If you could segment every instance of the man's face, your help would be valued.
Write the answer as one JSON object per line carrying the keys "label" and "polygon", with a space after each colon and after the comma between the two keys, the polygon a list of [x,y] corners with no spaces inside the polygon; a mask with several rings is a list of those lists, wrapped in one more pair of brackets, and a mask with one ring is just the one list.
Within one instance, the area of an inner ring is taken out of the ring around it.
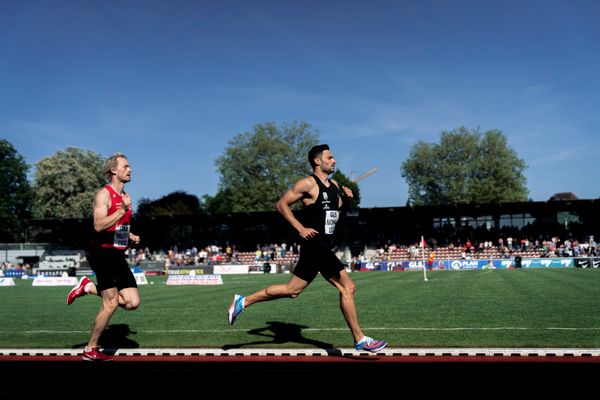
{"label": "man's face", "polygon": [[128,160],[122,157],[118,157],[117,160],[116,177],[122,182],[129,182],[131,179],[131,168],[129,164]]}
{"label": "man's face", "polygon": [[335,170],[335,167],[336,161],[330,150],[324,150],[322,153],[320,159],[319,157],[320,163],[320,167],[321,171],[328,174],[332,174]]}

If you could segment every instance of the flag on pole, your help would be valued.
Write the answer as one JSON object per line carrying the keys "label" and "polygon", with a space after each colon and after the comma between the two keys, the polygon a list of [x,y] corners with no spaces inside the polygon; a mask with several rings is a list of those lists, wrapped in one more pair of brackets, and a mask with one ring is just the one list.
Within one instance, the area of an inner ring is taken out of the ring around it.
{"label": "flag on pole", "polygon": [[422,262],[424,274],[424,281],[428,281],[426,272],[427,266],[426,268],[425,257],[425,248],[427,244],[424,239],[422,235],[421,238],[420,245],[422,249]]}

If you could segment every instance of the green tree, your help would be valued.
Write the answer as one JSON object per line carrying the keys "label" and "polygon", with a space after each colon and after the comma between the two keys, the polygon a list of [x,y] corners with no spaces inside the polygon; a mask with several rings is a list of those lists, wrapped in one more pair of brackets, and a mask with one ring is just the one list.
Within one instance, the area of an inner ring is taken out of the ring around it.
{"label": "green tree", "polygon": [[93,201],[96,192],[108,182],[103,173],[104,158],[91,151],[85,151],[78,148],[70,147],[65,150],[43,159],[36,163],[35,176],[33,187],[34,193],[34,201],[33,214],[34,218],[91,218]]}
{"label": "green tree", "polygon": [[198,197],[187,193],[183,191],[176,191],[151,202],[149,199],[141,198],[138,205],[136,216],[162,216],[167,215],[169,216],[180,215],[199,214],[202,210],[201,204]]}
{"label": "green tree", "polygon": [[256,124],[252,131],[236,135],[229,143],[224,154],[217,158],[215,163],[220,176],[219,189],[214,202],[212,197],[205,197],[207,211],[232,212],[265,211],[273,211],[276,202],[286,189],[298,179],[310,172],[310,165],[306,156],[311,147],[318,144],[319,133],[311,129],[309,124],[302,122],[296,122],[279,127],[272,123]]}
{"label": "green tree", "polygon": [[231,212],[234,208],[234,197],[230,189],[224,189],[217,192],[215,196],[211,196],[206,193],[203,197],[204,208],[207,212],[216,213],[224,213]]}
{"label": "green tree", "polygon": [[18,154],[16,150],[11,143],[4,139],[0,139],[0,242],[13,242],[23,240],[22,233],[24,230],[20,223],[30,217],[31,207],[31,187],[27,178],[27,174],[30,168],[25,162],[22,156]]}
{"label": "green tree", "polygon": [[527,165],[508,144],[505,134],[498,130],[487,131],[482,135],[478,129],[472,131],[463,127],[450,131],[441,132],[439,144],[419,141],[412,148],[409,156],[401,165],[402,176],[407,180],[409,191],[409,205],[430,205],[480,203],[495,203],[527,201],[526,179],[523,173]]}

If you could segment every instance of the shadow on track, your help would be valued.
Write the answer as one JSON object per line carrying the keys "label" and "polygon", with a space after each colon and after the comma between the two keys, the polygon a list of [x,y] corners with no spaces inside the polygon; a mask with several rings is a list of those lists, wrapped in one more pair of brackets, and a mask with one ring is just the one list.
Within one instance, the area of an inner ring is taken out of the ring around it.
{"label": "shadow on track", "polygon": [[326,351],[330,355],[337,355],[342,356],[341,350],[337,349],[330,343],[306,338],[302,334],[302,329],[308,328],[307,326],[290,323],[286,323],[277,321],[268,321],[266,327],[249,330],[248,334],[266,338],[263,340],[258,340],[249,342],[234,344],[230,344],[222,346],[222,350],[227,350],[245,347],[260,347],[266,345],[281,345],[289,343],[295,343],[312,346]]}
{"label": "shadow on track", "polygon": [[[127,324],[110,324],[100,338],[99,343],[100,347],[104,349],[107,354],[114,354],[119,349],[130,349],[139,348],[139,344],[135,341],[129,338],[129,335],[134,335],[138,333],[131,330]],[[72,348],[76,349],[85,347],[88,343],[86,342],[73,345]]]}

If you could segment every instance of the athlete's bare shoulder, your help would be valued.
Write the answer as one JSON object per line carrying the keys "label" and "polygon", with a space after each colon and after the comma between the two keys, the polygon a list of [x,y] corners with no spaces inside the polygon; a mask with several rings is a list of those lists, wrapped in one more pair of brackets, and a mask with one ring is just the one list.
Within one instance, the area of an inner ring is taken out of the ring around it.
{"label": "athlete's bare shoulder", "polygon": [[96,193],[94,199],[95,204],[106,204],[109,202],[110,198],[110,194],[107,188],[105,187],[101,187]]}
{"label": "athlete's bare shoulder", "polygon": [[295,191],[299,193],[305,193],[310,192],[313,187],[317,185],[317,184],[313,176],[307,176],[303,178],[300,178],[294,185]]}

